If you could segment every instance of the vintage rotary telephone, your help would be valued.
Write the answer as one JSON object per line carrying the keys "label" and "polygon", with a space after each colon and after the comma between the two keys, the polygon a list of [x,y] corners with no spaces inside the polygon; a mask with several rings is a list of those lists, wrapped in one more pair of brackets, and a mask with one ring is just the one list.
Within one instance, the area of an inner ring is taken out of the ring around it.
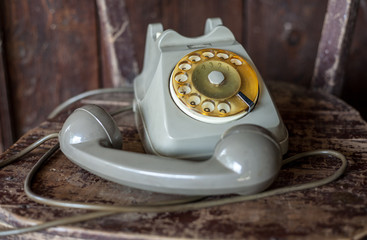
{"label": "vintage rotary telephone", "polygon": [[[58,137],[62,152],[71,160],[83,168],[102,177],[121,184],[152,191],[194,196],[166,202],[151,203],[146,205],[122,206],[65,201],[44,197],[33,192],[31,188],[32,178],[48,158],[59,149],[57,144],[47,151],[31,169],[24,182],[24,191],[30,199],[40,203],[60,207],[89,209],[93,212],[19,229],[0,231],[0,236],[5,236],[39,230],[53,226],[73,223],[124,212],[166,212],[191,210],[256,199],[283,193],[317,187],[333,181],[342,175],[348,163],[341,153],[331,150],[317,150],[298,154],[282,161],[282,155],[287,152],[288,142],[288,134],[264,83],[244,48],[237,42],[229,29],[223,26],[220,19],[207,19],[204,36],[196,38],[186,38],[171,30],[163,31],[162,24],[150,24],[148,30],[144,66],[142,73],[135,80],[134,90],[135,94],[134,105],[136,124],[146,151],[154,155],[121,151],[122,139],[121,134],[112,117],[101,108],[94,105],[85,106],[74,111],[65,122],[60,132],[51,134],[42,138],[15,155],[0,162],[0,169],[15,161],[47,140]],[[312,182],[263,191],[274,181],[281,167],[300,158],[315,155],[329,155],[339,158],[342,164],[332,175]],[[95,92],[88,92],[70,99],[58,107],[51,115],[55,114],[75,100],[85,96],[103,92],[121,91],[124,89],[102,89]],[[232,193],[244,195],[204,201],[198,201],[200,196]]]}
{"label": "vintage rotary telephone", "polygon": [[188,195],[206,195],[235,193],[242,194],[250,194],[264,190],[272,183],[280,170],[282,155],[287,152],[288,142],[287,131],[262,79],[244,48],[238,43],[230,30],[222,25],[221,19],[207,19],[204,36],[196,38],[186,38],[171,30],[163,31],[162,24],[150,24],[147,33],[144,66],[142,73],[136,77],[134,84],[134,108],[137,127],[146,151],[155,155],[139,154],[120,150],[122,142],[120,132],[113,120],[104,110],[96,106],[86,106],[76,110],[66,121],[59,135],[61,151],[73,162],[93,173],[109,180],[134,187],[158,192]]}

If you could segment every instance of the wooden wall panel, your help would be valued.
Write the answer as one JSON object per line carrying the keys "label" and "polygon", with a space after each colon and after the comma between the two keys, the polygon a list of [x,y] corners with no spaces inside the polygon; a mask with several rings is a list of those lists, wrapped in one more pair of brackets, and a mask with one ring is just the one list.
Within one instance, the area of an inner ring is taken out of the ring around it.
{"label": "wooden wall panel", "polygon": [[3,56],[4,56],[3,42],[2,21],[0,18],[0,153],[4,151],[6,148],[10,147],[14,140],[12,118],[10,110],[8,92],[9,91],[7,77],[5,64]]}
{"label": "wooden wall panel", "polygon": [[242,41],[245,30],[243,26],[243,22],[244,18],[243,14],[244,0],[225,0],[227,1],[217,0],[201,1],[195,0],[152,0],[148,1],[142,0],[127,0],[127,9],[130,19],[131,27],[140,70],[141,70],[144,54],[146,30],[149,23],[159,22],[163,24],[164,29],[173,29],[182,35],[190,37],[194,37],[202,35],[204,31],[205,22],[207,18],[216,17],[221,17],[224,23],[235,35],[238,41]]}
{"label": "wooden wall panel", "polygon": [[30,128],[45,120],[48,113],[61,102],[68,98],[86,90],[99,87],[98,80],[98,56],[95,5],[93,1],[51,0],[28,1],[16,0],[7,0],[2,2],[2,11],[4,22],[4,44],[8,69],[11,106],[14,114],[15,133],[17,138]]}
{"label": "wooden wall panel", "polygon": [[147,25],[151,23],[161,22],[162,17],[161,0],[152,0],[148,1],[142,0],[126,0],[126,6],[129,17],[129,20],[131,28],[135,51],[138,63],[139,72],[141,71],[144,57],[145,42],[146,38]]}
{"label": "wooden wall panel", "polygon": [[310,87],[333,95],[340,96],[344,81],[345,72],[347,59],[348,59],[351,46],[351,42],[355,27],[360,0],[328,0],[327,12],[325,16],[322,30],[322,34],[318,46],[317,56],[315,63],[312,80],[311,81]]}
{"label": "wooden wall panel", "polygon": [[318,42],[320,38],[322,26],[327,4],[327,0],[312,1],[306,0],[299,0],[295,1],[287,0],[280,0],[276,1],[270,0],[248,0],[248,17],[247,21],[248,27],[248,43],[247,48],[250,55],[254,61],[265,80],[271,80],[291,82],[305,86],[308,86],[312,77],[314,64],[316,58]]}
{"label": "wooden wall panel", "polygon": [[342,93],[342,98],[355,107],[360,111],[365,120],[367,120],[367,73],[366,69],[367,59],[367,33],[366,29],[367,23],[367,0],[361,0],[354,34],[350,53],[349,60],[347,60],[347,66],[344,85]]}
{"label": "wooden wall panel", "polygon": [[131,86],[135,77],[138,72],[138,67],[136,59],[135,50],[133,46],[134,42],[132,38],[131,27],[128,15],[126,11],[125,1],[107,0],[96,0],[96,4],[98,12],[99,35],[100,57],[102,61],[100,63],[102,85],[105,87]]}

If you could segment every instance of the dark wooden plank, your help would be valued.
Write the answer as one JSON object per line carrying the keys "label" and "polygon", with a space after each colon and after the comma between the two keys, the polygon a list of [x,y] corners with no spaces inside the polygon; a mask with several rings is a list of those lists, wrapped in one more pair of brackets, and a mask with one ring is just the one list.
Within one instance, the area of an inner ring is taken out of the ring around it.
{"label": "dark wooden plank", "polygon": [[14,140],[13,137],[13,130],[11,118],[11,112],[9,102],[9,98],[8,93],[9,89],[8,86],[6,70],[4,58],[3,39],[2,23],[2,19],[0,17],[0,153],[12,145]]}
{"label": "dark wooden plank", "polygon": [[243,0],[229,0],[225,1],[215,0],[209,2],[205,1],[185,0],[184,1],[176,0],[172,1],[168,0],[163,0],[161,5],[162,11],[162,22],[166,29],[169,28],[174,29],[184,36],[195,37],[202,35],[204,31],[205,22],[207,18],[212,18],[217,17],[222,18],[224,25],[230,29],[236,37],[239,42],[242,42],[243,20]]}
{"label": "dark wooden plank", "polygon": [[322,34],[319,45],[317,55],[311,87],[317,89],[333,94],[340,95],[342,90],[346,65],[355,24],[357,18],[357,14],[360,0],[329,0],[328,2],[327,11],[323,26]]}
{"label": "dark wooden plank", "polygon": [[97,0],[96,4],[98,11],[98,17],[100,34],[99,34],[102,59],[101,63],[103,87],[108,87],[127,86],[132,84],[134,78],[138,72],[138,67],[136,58],[134,48],[129,19],[125,7],[125,1],[107,0]]}
{"label": "dark wooden plank", "polygon": [[367,96],[366,92],[367,86],[367,72],[365,68],[367,61],[367,48],[364,46],[367,46],[367,33],[366,29],[367,23],[367,1],[361,1],[354,33],[353,37],[349,56],[347,61],[347,65],[344,84],[341,96],[343,99],[358,109],[361,113],[365,120],[367,117]]}
{"label": "dark wooden plank", "polygon": [[9,77],[10,100],[14,110],[15,137],[21,136],[24,132],[42,122],[55,106],[68,98],[86,90],[100,87],[98,81],[99,76],[96,22],[96,17],[95,5],[93,1],[52,0],[48,1],[41,0],[35,1],[7,0],[2,2],[3,6],[2,15],[4,22],[4,46],[7,50],[6,55]]}
{"label": "dark wooden plank", "polygon": [[126,0],[126,8],[129,18],[129,23],[131,28],[132,36],[134,43],[134,47],[138,63],[139,72],[140,70],[141,72],[143,63],[145,46],[146,34],[148,24],[153,23],[161,22],[162,15],[161,10],[162,12],[161,5],[161,0],[151,0],[147,1],[143,0]]}
{"label": "dark wooden plank", "polygon": [[257,66],[265,80],[271,79],[276,80],[280,80],[294,83],[298,85],[309,86],[312,75],[319,40],[327,2],[327,0],[317,1],[302,0],[298,1],[278,0],[280,1],[264,0],[248,0],[247,14],[248,18],[247,50]]}
{"label": "dark wooden plank", "polygon": [[[269,82],[269,87],[290,134],[290,146],[288,155],[318,148],[330,148],[342,152],[348,159],[349,165],[345,174],[335,182],[313,189],[275,196],[264,199],[193,211],[170,213],[130,213],[107,217],[91,221],[51,229],[32,234],[26,234],[21,237],[32,239],[66,237],[82,239],[146,239],[159,238],[252,239],[351,239],[355,236],[367,236],[366,227],[367,183],[365,179],[367,172],[367,123],[360,118],[358,112],[334,96],[304,89],[288,83],[278,82]],[[174,196],[141,191],[106,181],[81,169],[66,159],[59,151],[36,176],[33,189],[44,196],[96,203],[123,204],[169,199]],[[17,226],[26,225],[36,221],[29,218],[43,221],[83,213],[83,211],[50,207],[35,203],[27,198],[21,189],[26,174],[41,155],[56,142],[52,140],[31,153],[19,162],[0,170],[0,219],[6,224]],[[319,157],[305,159],[282,170],[276,182],[272,187],[276,187],[305,182],[327,176],[340,164],[336,159]],[[6,152],[0,156],[0,160],[22,149],[37,138],[59,130],[67,114],[61,114],[58,118],[50,120],[28,133]],[[129,113],[116,119],[124,136],[124,150],[142,152],[141,144],[133,122],[133,115]],[[121,100],[131,100],[131,95],[108,94],[98,98],[106,101],[105,107],[112,109],[122,104]],[[93,100],[84,100],[84,103],[93,102]]]}
{"label": "dark wooden plank", "polygon": [[187,0],[164,0],[160,1],[156,0],[152,1],[138,0],[127,0],[127,7],[130,20],[132,32],[136,47],[135,47],[138,58],[140,70],[141,70],[144,54],[146,30],[149,23],[159,22],[163,23],[164,29],[172,29],[185,36],[192,37],[202,36],[204,29],[206,18],[218,17],[222,18],[224,25],[228,27],[234,34],[239,42],[242,42],[243,30],[243,0],[228,0],[224,1],[218,0],[205,1]]}

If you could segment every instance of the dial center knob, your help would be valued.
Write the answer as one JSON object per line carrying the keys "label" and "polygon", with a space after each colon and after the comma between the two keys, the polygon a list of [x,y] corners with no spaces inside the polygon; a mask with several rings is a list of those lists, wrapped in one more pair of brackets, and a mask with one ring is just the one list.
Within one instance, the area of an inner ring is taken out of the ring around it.
{"label": "dial center knob", "polygon": [[225,78],[222,72],[218,71],[214,71],[216,70],[212,71],[208,74],[208,78],[210,82],[211,83],[215,85],[219,85],[220,84],[224,81]]}

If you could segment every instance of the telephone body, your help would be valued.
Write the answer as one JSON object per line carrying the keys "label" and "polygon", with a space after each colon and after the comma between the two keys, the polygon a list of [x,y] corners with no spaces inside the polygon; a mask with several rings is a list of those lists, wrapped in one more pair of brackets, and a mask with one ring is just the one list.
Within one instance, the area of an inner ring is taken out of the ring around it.
{"label": "telephone body", "polygon": [[196,38],[186,38],[171,30],[163,31],[162,24],[152,24],[148,26],[143,72],[136,77],[134,84],[134,101],[133,108],[137,127],[143,144],[148,154],[137,153],[121,150],[122,142],[121,132],[111,116],[103,109],[94,105],[88,105],[75,110],[65,122],[59,134],[60,150],[72,161],[81,167],[97,175],[120,184],[156,192],[187,195],[250,194],[262,191],[271,185],[280,171],[282,158],[288,147],[288,133],[265,85],[255,66],[242,46],[237,42],[229,29],[223,26],[221,19],[207,19],[204,35]]}
{"label": "telephone body", "polygon": [[[221,19],[207,19],[204,35],[196,38],[187,38],[172,30],[163,30],[162,24],[149,24],[147,33],[144,64],[142,73],[136,77],[134,84],[135,96],[134,108],[136,115],[136,123],[142,141],[147,152],[157,155],[194,160],[207,158],[212,155],[216,144],[224,132],[231,127],[241,124],[253,124],[263,127],[272,133],[280,145],[282,154],[287,153],[288,143],[288,133],[265,85],[253,62],[241,44],[236,41],[234,36],[228,28],[222,25]],[[258,93],[256,104],[251,111],[235,120],[226,121],[225,117],[208,117],[208,122],[204,119],[195,119],[184,112],[185,107],[178,107],[170,93],[169,81],[173,81],[172,70],[182,57],[200,49],[208,49],[218,54],[222,50],[234,53],[245,60],[255,72],[258,82]]]}

